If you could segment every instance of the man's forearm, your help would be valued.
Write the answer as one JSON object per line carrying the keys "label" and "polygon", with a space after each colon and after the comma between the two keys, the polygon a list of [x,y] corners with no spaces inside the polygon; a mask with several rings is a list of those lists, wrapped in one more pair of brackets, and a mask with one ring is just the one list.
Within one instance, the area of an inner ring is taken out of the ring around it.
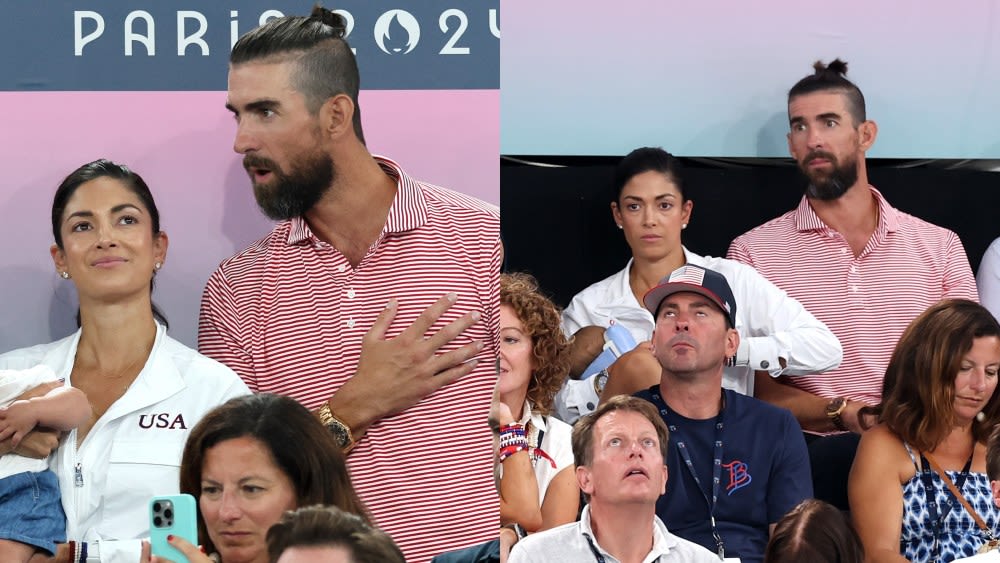
{"label": "man's forearm", "polygon": [[604,329],[595,325],[582,328],[574,334],[570,347],[570,378],[579,379],[585,370],[598,356],[603,351],[604,341]]}
{"label": "man's forearm", "polygon": [[369,427],[382,417],[388,414],[379,412],[375,403],[367,398],[352,398],[350,388],[341,388],[327,401],[331,412],[346,425],[350,428],[352,436],[355,442],[359,441],[367,431]]}
{"label": "man's forearm", "polygon": [[788,409],[795,416],[803,430],[807,430],[815,432],[834,432],[838,430],[826,412],[826,408],[830,400],[810,393],[792,386],[784,384],[772,377],[767,372],[757,371],[755,375],[755,384],[754,397],[777,406]]}

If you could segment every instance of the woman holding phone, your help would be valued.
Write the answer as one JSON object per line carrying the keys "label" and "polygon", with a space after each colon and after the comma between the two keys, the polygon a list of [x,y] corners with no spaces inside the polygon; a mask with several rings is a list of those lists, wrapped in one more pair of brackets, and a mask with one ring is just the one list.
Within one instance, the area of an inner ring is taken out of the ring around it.
{"label": "woman holding phone", "polygon": [[[192,431],[184,450],[179,488],[197,499],[199,508],[198,529],[202,549],[180,538],[170,538],[169,543],[194,563],[217,561],[224,563],[265,563],[269,561],[266,538],[268,529],[279,521],[286,511],[313,505],[335,506],[370,523],[367,511],[351,483],[344,455],[333,436],[308,410],[293,399],[273,394],[260,394],[236,398],[208,413]],[[150,561],[164,561],[153,556]]]}

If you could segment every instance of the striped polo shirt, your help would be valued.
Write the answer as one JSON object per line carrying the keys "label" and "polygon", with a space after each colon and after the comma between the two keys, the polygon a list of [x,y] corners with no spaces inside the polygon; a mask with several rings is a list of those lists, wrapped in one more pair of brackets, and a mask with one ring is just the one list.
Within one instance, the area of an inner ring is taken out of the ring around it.
{"label": "striped polo shirt", "polygon": [[277,223],[270,234],[221,264],[209,279],[202,298],[199,328],[199,351],[234,369],[254,392],[270,392],[293,397],[310,409],[316,409],[356,372],[363,337],[391,297],[398,300],[398,310],[385,338],[397,336],[433,303],[448,292],[457,293],[457,302],[430,328],[431,334],[469,311],[480,311],[482,319],[441,350],[447,352],[478,339],[484,343],[474,372],[433,393],[405,411],[375,422],[348,457],[353,483],[380,528],[391,535],[411,562],[424,562],[439,553],[496,538],[499,503],[493,477],[493,445],[487,418],[497,377],[500,248],[498,208],[471,197],[409,178],[394,161],[375,157],[384,171],[397,180],[397,192],[382,232],[355,269],[337,249],[317,238],[302,217]]}
{"label": "striped polo shirt", "polygon": [[880,402],[882,379],[897,341],[910,322],[927,308],[945,298],[978,299],[975,282],[963,245],[955,233],[894,209],[874,187],[869,188],[879,207],[879,219],[875,232],[859,256],[855,257],[846,239],[820,219],[804,196],[796,209],[757,227],[735,239],[729,248],[728,257],[750,265],[805,306],[807,310],[830,328],[843,345],[843,360],[838,368],[813,377],[789,378],[787,382],[816,395],[828,398],[841,396],[869,404]]}

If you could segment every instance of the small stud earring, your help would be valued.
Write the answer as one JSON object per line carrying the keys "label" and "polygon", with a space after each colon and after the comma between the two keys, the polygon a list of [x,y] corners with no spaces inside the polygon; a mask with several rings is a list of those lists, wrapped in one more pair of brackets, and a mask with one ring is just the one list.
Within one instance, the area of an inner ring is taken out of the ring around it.
{"label": "small stud earring", "polygon": [[682,224],[682,230],[685,229],[686,229],[687,225],[686,223],[684,224]]}
{"label": "small stud earring", "polygon": [[617,228],[622,229],[623,229],[623,225],[621,224],[617,224]]}
{"label": "small stud earring", "polygon": [[70,274],[66,271],[62,271],[59,275],[64,279],[68,279],[70,278]]}
{"label": "small stud earring", "polygon": [[158,270],[162,267],[162,263],[160,262],[156,262],[154,265],[154,269],[157,270]]}

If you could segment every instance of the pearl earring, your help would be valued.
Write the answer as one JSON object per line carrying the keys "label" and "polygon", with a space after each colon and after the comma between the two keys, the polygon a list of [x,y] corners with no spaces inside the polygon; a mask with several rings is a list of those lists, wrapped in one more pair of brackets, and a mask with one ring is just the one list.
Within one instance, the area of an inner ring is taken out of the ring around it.
{"label": "pearl earring", "polygon": [[686,229],[687,225],[686,223],[684,224],[682,224],[682,230],[685,229]]}
{"label": "pearl earring", "polygon": [[982,422],[984,421],[986,417],[984,412],[980,411],[975,417],[978,422]]}
{"label": "pearl earring", "polygon": [[154,265],[154,269],[157,270],[158,270],[162,267],[162,263],[160,262],[156,262]]}
{"label": "pearl earring", "polygon": [[617,228],[622,229],[623,229],[623,225],[621,224],[617,224]]}
{"label": "pearl earring", "polygon": [[64,279],[68,279],[70,278],[70,274],[66,271],[62,271],[59,275]]}

